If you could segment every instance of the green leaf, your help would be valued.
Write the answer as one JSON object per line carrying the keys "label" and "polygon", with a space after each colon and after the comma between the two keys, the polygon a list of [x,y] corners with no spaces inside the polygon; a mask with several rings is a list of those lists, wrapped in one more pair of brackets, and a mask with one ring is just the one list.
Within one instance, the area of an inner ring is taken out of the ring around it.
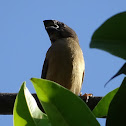
{"label": "green leaf", "polygon": [[14,117],[14,126],[40,126],[44,125],[42,126],[51,126],[48,119],[46,114],[42,113],[38,107],[35,100],[28,90],[25,85],[25,81],[22,85],[20,90],[16,98],[16,101],[15,101],[13,113]]}
{"label": "green leaf", "polygon": [[126,76],[126,63],[124,63],[124,64],[116,74],[112,77],[111,78],[104,86],[104,87],[113,79],[118,76],[122,74],[125,74]]}
{"label": "green leaf", "polygon": [[106,126],[125,126],[126,124],[126,97],[125,99],[126,93],[126,77],[125,77],[118,91],[111,102],[109,108],[107,117]]}
{"label": "green leaf", "polygon": [[91,40],[90,47],[93,48],[97,48],[108,52],[116,56],[120,57],[124,59],[126,59],[126,32],[125,34],[126,30],[126,12],[122,12],[124,13],[120,13],[110,18],[99,27],[94,33]]}
{"label": "green leaf", "polygon": [[98,126],[100,125],[90,110],[84,102],[77,96],[65,88],[58,84],[50,81],[48,80],[32,78],[31,80],[33,84],[36,91],[38,97],[52,125],[53,126],[91,126]]}
{"label": "green leaf", "polygon": [[110,103],[111,103],[111,101],[117,92],[119,88],[116,88],[116,89],[110,92],[100,100],[98,104],[96,105],[92,112],[94,113],[94,114],[97,118],[101,118],[107,116],[108,111]]}

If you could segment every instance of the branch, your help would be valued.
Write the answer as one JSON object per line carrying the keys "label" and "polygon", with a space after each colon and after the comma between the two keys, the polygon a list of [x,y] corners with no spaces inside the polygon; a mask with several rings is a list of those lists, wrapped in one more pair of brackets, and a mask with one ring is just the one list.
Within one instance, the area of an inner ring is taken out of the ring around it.
{"label": "branch", "polygon": [[[0,93],[0,115],[12,115],[13,113],[13,108],[17,93]],[[101,99],[103,97],[90,97],[87,103],[86,103],[91,110],[93,110],[93,109]],[[40,109],[44,112],[43,108],[42,107],[36,94],[32,94],[36,101]],[[85,103],[86,100],[84,96],[80,96],[80,97]]]}

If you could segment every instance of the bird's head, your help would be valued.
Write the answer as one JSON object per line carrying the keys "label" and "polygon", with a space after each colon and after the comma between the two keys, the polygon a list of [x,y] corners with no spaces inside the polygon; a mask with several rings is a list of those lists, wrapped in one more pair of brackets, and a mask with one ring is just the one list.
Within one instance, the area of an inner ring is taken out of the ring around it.
{"label": "bird's head", "polygon": [[77,42],[78,40],[78,38],[74,30],[69,27],[65,24],[56,20],[44,20],[43,23],[44,21],[44,25],[47,32],[50,38],[51,42],[52,43],[53,43],[57,40],[62,38],[66,38],[70,37],[76,40]]}

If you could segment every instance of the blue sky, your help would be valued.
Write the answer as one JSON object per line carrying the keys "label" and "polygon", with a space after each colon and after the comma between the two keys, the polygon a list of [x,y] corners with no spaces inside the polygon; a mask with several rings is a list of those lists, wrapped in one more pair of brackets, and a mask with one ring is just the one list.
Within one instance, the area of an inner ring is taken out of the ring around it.
{"label": "blue sky", "polygon": [[[40,78],[41,72],[42,67],[45,56],[47,50],[51,44],[48,36],[46,32],[42,21],[46,19],[55,19],[63,22],[75,30],[79,38],[80,44],[83,51],[86,66],[85,77],[82,89],[82,93],[91,93],[95,96],[103,96],[112,90],[118,87],[123,80],[124,76],[122,75],[113,80],[104,89],[104,84],[118,71],[125,61],[106,52],[100,50],[94,49],[89,49],[89,44],[93,33],[105,20],[114,15],[118,13],[126,10],[126,4],[125,0],[103,0],[94,0],[90,1],[84,0],[67,0],[61,1],[55,0],[51,1],[41,0],[33,1],[35,0],[23,0],[19,1],[15,0],[0,0],[0,44],[1,42],[0,51],[0,77],[0,92],[17,93],[23,81],[26,81],[28,89],[33,93],[34,91],[32,84],[29,80],[31,77],[35,77]],[[10,125],[8,126],[13,126],[13,119],[12,115],[8,116],[2,115],[0,117],[0,125],[5,126]],[[98,119],[102,126],[106,125],[105,124],[105,119]]]}

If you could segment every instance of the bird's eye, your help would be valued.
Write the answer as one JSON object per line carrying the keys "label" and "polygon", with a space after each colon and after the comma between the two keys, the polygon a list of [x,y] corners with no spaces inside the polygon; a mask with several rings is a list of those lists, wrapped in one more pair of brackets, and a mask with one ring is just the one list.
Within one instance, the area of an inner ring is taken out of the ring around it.
{"label": "bird's eye", "polygon": [[54,25],[55,28],[59,29],[59,25]]}
{"label": "bird's eye", "polygon": [[65,27],[65,24],[64,23],[60,23],[58,24],[60,28],[61,28]]}
{"label": "bird's eye", "polygon": [[64,23],[61,23],[61,27],[64,27]]}

